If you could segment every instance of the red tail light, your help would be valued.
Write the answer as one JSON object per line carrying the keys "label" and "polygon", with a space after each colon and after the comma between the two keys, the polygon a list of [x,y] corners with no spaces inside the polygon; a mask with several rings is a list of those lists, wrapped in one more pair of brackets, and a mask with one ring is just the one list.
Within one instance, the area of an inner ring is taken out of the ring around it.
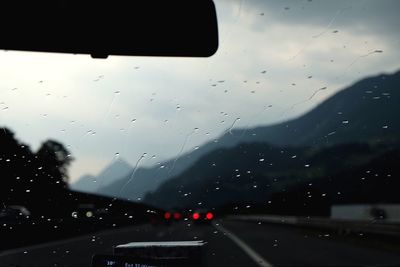
{"label": "red tail light", "polygon": [[173,215],[173,218],[176,220],[178,220],[182,218],[182,217],[181,213],[177,212],[176,211]]}
{"label": "red tail light", "polygon": [[206,219],[211,220],[214,218],[214,217],[213,213],[209,212],[206,214]]}
{"label": "red tail light", "polygon": [[169,220],[171,217],[171,213],[169,212],[165,212],[164,214],[164,218],[167,220]]}
{"label": "red tail light", "polygon": [[200,214],[196,212],[194,213],[193,213],[192,217],[195,221],[196,220],[200,219]]}

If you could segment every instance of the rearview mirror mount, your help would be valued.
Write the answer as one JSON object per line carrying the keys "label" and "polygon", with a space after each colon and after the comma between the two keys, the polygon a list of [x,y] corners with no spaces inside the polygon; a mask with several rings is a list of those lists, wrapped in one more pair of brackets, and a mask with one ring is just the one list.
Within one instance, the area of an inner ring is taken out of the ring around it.
{"label": "rearview mirror mount", "polygon": [[111,1],[99,0],[39,0],[37,1],[9,1],[2,4],[0,19],[2,30],[0,41],[0,49],[11,50],[69,53],[78,54],[89,54],[97,58],[105,58],[110,55],[135,56],[209,57],[217,51],[218,45],[218,30],[215,6],[212,0],[181,1],[177,0],[162,1],[152,0],[133,1],[115,0]]}

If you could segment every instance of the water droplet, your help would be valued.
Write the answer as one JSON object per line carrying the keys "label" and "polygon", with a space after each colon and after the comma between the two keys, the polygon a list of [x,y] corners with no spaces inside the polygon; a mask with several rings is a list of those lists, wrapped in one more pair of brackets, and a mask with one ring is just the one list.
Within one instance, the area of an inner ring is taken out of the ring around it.
{"label": "water droplet", "polygon": [[386,125],[381,127],[384,129],[388,129],[388,126]]}
{"label": "water droplet", "polygon": [[78,218],[78,212],[74,211],[74,213],[73,211],[71,215],[72,217],[73,218]]}
{"label": "water droplet", "polygon": [[264,162],[265,159],[264,158],[260,158],[259,161],[260,162]]}
{"label": "water droplet", "polygon": [[350,122],[348,120],[344,120],[343,122],[342,120],[342,124],[348,124]]}
{"label": "water droplet", "polygon": [[311,166],[308,164],[303,165],[307,168]]}
{"label": "water droplet", "polygon": [[161,169],[165,168],[165,165],[161,165],[160,167]]}
{"label": "water droplet", "polygon": [[195,146],[194,149],[194,150],[198,150],[199,148],[199,146]]}
{"label": "water droplet", "polygon": [[40,170],[44,167],[41,166],[36,169]]}

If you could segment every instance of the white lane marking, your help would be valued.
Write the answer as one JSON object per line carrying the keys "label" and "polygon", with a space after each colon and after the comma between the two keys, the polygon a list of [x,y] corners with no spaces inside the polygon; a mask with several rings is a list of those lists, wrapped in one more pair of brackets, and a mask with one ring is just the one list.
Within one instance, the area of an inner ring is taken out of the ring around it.
{"label": "white lane marking", "polygon": [[273,265],[263,258],[249,246],[231,232],[223,227],[220,223],[216,224],[217,223],[213,223],[213,226],[218,230],[222,232],[229,238],[245,252],[255,263],[262,267],[273,267]]}

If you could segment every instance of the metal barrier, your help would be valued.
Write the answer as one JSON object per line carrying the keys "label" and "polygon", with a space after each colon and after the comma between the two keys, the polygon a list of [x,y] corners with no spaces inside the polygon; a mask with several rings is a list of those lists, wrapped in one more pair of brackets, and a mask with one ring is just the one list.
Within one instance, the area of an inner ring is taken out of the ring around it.
{"label": "metal barrier", "polygon": [[304,217],[286,216],[264,215],[237,215],[225,217],[229,220],[250,221],[272,223],[279,224],[294,225],[303,227],[307,227],[319,229],[324,229],[335,230],[339,232],[344,231],[342,232],[349,233],[351,232],[366,233],[384,235],[395,237],[400,237],[400,224],[386,223],[379,221],[344,220],[319,217]]}

